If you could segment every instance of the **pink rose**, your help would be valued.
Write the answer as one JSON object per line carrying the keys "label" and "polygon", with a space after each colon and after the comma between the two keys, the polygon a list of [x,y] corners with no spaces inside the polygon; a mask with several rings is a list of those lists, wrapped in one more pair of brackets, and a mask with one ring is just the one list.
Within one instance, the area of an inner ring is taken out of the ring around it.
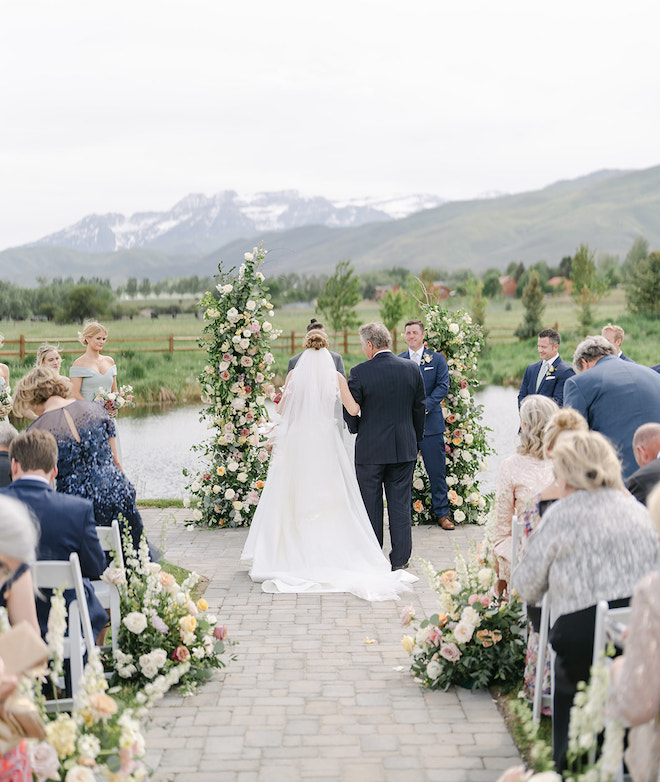
{"label": "pink rose", "polygon": [[59,778],[59,761],[57,753],[55,749],[52,745],[43,742],[36,745],[29,745],[28,749],[32,770],[36,778],[37,782],[45,782],[46,780]]}
{"label": "pink rose", "polygon": [[455,662],[460,659],[461,653],[457,645],[453,643],[447,643],[442,645],[439,652],[440,656],[446,659],[451,662]]}
{"label": "pink rose", "polygon": [[411,622],[415,615],[413,606],[408,606],[403,608],[401,612],[401,626],[409,626]]}
{"label": "pink rose", "polygon": [[466,380],[464,379],[460,381],[460,387],[463,388],[467,388],[468,384]]}
{"label": "pink rose", "polygon": [[184,645],[179,645],[172,654],[172,658],[177,661],[182,662],[187,661],[190,657],[190,651]]}
{"label": "pink rose", "polygon": [[228,371],[226,370],[220,374],[221,379],[225,381],[227,381],[230,379],[230,375]]}
{"label": "pink rose", "polygon": [[217,625],[214,629],[214,634],[215,638],[221,641],[224,641],[227,635],[227,627],[223,625]]}
{"label": "pink rose", "polygon": [[223,356],[223,361],[227,361],[225,362],[231,361],[231,354],[227,353],[224,353]]}
{"label": "pink rose", "polygon": [[442,640],[442,632],[439,627],[434,627],[429,637],[429,644],[435,645],[437,646]]}

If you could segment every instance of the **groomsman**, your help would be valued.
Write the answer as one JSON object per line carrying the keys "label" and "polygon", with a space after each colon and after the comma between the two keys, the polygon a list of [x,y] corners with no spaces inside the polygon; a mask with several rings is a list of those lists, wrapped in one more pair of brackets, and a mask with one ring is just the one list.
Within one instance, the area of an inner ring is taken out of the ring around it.
{"label": "groomsman", "polygon": [[405,325],[405,340],[409,350],[399,353],[400,357],[413,361],[420,369],[426,393],[426,411],[424,437],[418,444],[430,482],[433,507],[439,526],[445,530],[454,530],[454,525],[449,516],[449,503],[447,495],[445,443],[443,434],[447,430],[441,405],[449,390],[449,372],[445,356],[441,353],[430,350],[424,346],[425,328],[422,320],[410,320]]}
{"label": "groomsman", "polygon": [[391,337],[386,327],[380,323],[368,323],[359,329],[362,348],[368,360],[353,367],[348,378],[348,386],[354,398],[361,407],[359,416],[350,416],[344,409],[344,416],[350,432],[356,434],[355,453],[356,474],[367,513],[380,545],[383,546],[383,488],[386,494],[391,544],[390,561],[393,570],[406,569],[412,550],[411,513],[412,478],[417,456],[417,442],[423,439],[425,412],[425,393],[421,374],[415,365],[394,355],[390,349]]}
{"label": "groomsman", "polygon": [[518,407],[527,395],[539,394],[550,397],[561,407],[563,403],[564,385],[567,379],[575,374],[573,367],[559,356],[558,351],[561,339],[559,333],[554,329],[549,328],[541,331],[538,335],[537,350],[541,360],[530,365],[526,368],[518,397]]}
{"label": "groomsman", "polygon": [[622,352],[622,345],[625,335],[623,328],[617,325],[609,323],[602,328],[601,335],[616,348],[616,351],[619,358],[623,360],[636,363]]}

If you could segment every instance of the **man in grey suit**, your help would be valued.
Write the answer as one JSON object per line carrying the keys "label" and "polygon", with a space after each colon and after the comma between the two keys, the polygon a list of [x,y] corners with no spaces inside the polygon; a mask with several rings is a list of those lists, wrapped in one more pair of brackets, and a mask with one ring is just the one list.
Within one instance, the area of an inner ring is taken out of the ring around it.
{"label": "man in grey suit", "polygon": [[357,479],[366,510],[380,545],[383,546],[383,488],[387,501],[391,545],[390,560],[393,571],[407,567],[412,549],[411,518],[411,494],[413,473],[418,451],[417,443],[423,440],[425,417],[425,392],[421,372],[414,362],[396,356],[390,351],[391,337],[386,327],[379,323],[371,323],[360,327],[360,338],[363,350],[368,360],[353,367],[348,378],[349,389],[361,409],[358,418],[343,411],[350,433],[356,433],[355,458]]}
{"label": "man in grey suit", "polygon": [[640,425],[633,438],[633,451],[639,469],[632,474],[626,483],[628,489],[639,501],[646,505],[648,496],[660,481],[660,424],[654,423]]}
{"label": "man in grey suit", "polygon": [[[329,351],[333,359],[336,369],[346,378],[343,360],[341,355],[333,351]],[[315,318],[312,318],[306,329],[309,332],[315,329],[319,330],[325,333],[324,325],[316,320]],[[292,371],[302,354],[302,352],[292,356],[289,360],[287,370],[287,374]]]}
{"label": "man in grey suit", "polygon": [[631,361],[623,361],[618,358],[616,348],[602,336],[587,336],[576,348],[573,359],[573,366],[577,374],[566,381],[564,388],[564,406],[574,408],[584,416],[592,430],[601,432],[614,444],[623,463],[623,476],[626,480],[637,469],[633,451],[633,435],[642,424],[654,422],[660,423],[660,375],[649,368]]}

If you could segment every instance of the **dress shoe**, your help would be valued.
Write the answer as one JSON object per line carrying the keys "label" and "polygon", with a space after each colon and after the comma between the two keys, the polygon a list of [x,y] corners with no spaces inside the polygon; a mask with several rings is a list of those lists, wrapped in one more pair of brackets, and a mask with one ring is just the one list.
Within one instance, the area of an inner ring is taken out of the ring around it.
{"label": "dress shoe", "polygon": [[409,563],[403,564],[405,565],[392,566],[392,570],[393,572],[395,571],[407,569],[409,567]]}
{"label": "dress shoe", "polygon": [[443,516],[438,518],[438,524],[442,529],[447,530],[455,530],[455,525],[450,519],[448,515]]}

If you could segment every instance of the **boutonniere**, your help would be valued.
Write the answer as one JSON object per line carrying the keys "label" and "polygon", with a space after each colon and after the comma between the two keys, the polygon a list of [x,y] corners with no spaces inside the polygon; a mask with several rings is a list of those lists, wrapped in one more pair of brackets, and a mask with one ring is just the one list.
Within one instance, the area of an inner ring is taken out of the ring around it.
{"label": "boutonniere", "polygon": [[546,377],[549,376],[550,376],[555,373],[556,369],[556,367],[554,364],[549,366],[546,373]]}
{"label": "boutonniere", "polygon": [[422,355],[422,361],[427,364],[431,362],[433,359],[433,357],[432,353],[424,352]]}

